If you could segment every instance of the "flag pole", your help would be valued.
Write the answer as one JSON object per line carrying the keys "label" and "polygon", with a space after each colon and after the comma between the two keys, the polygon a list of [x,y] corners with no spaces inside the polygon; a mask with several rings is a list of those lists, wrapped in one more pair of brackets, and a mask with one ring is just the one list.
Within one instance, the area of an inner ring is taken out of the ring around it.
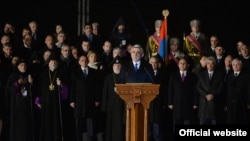
{"label": "flag pole", "polygon": [[166,58],[168,56],[168,38],[167,23],[167,18],[169,14],[169,10],[168,9],[164,9],[163,11],[162,9],[162,14],[164,17],[165,22],[166,20],[165,25],[165,30],[166,28],[165,32],[165,36],[166,34],[165,39],[166,43],[165,44],[165,55],[166,57],[164,58],[163,59],[165,60],[163,60],[165,63],[166,64],[167,59]]}

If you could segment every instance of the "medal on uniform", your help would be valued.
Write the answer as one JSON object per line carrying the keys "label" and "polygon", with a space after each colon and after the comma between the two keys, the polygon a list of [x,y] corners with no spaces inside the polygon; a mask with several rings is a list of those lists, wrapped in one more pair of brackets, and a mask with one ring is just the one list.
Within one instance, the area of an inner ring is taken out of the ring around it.
{"label": "medal on uniform", "polygon": [[52,84],[49,85],[49,90],[52,91],[54,90],[54,85]]}

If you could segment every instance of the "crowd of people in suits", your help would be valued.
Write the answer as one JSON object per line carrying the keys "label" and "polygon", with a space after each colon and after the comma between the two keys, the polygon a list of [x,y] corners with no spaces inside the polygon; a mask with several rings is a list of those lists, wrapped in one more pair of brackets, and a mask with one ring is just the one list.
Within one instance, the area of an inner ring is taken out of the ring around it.
{"label": "crowd of people in suits", "polygon": [[162,22],[160,19],[155,21],[155,32],[149,37],[145,46],[136,43],[129,32],[124,21],[119,22],[110,37],[103,37],[99,32],[99,23],[85,23],[81,36],[69,37],[64,30],[62,25],[56,25],[54,33],[49,33],[44,36],[40,34],[38,23],[31,20],[28,25],[24,27],[20,36],[16,33],[14,24],[10,22],[5,23],[1,36],[0,87],[0,140],[9,141],[70,141],[74,140],[81,141],[125,141],[125,103],[115,92],[115,83],[153,83],[160,84],[159,93],[150,104],[149,113],[149,141],[158,141],[174,140],[174,130],[176,125],[231,125],[244,125],[250,123],[250,68],[249,48],[248,44],[241,41],[237,42],[237,47],[231,49],[224,47],[218,36],[213,35],[209,38],[200,31],[200,21],[196,19],[190,21],[191,33],[184,37],[183,45],[179,38],[170,36],[168,41],[169,51],[166,58],[161,58],[157,52],[159,45],[159,34]]}

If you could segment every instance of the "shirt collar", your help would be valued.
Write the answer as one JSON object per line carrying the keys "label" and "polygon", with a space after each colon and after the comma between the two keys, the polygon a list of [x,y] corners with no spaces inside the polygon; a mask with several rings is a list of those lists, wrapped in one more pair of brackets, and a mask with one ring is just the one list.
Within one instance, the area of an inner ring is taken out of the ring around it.
{"label": "shirt collar", "polygon": [[133,62],[134,66],[136,63],[139,67],[141,63],[141,61],[136,61],[138,62]]}
{"label": "shirt collar", "polygon": [[208,73],[213,73],[215,71],[208,71]]}
{"label": "shirt collar", "polygon": [[235,71],[233,72],[239,74],[241,72],[239,71]]}
{"label": "shirt collar", "polygon": [[187,71],[180,71],[181,75],[183,72],[186,76]]}
{"label": "shirt collar", "polygon": [[81,69],[84,70],[88,70],[88,67],[82,67],[81,65]]}

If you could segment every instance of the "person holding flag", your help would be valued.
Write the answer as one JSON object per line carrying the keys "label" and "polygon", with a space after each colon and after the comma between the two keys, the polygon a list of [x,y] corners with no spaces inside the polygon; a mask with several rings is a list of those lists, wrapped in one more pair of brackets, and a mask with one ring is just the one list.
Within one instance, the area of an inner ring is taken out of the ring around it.
{"label": "person holding flag", "polygon": [[160,56],[164,63],[166,63],[166,57],[168,53],[167,54],[168,50],[167,44],[168,40],[167,42],[168,38],[167,25],[167,16],[169,15],[169,11],[166,9],[167,10],[163,10],[162,13],[164,17],[164,20],[163,20],[160,32],[160,45],[158,49],[159,56]]}
{"label": "person holding flag", "polygon": [[158,52],[160,59],[162,63],[162,64],[166,65],[167,56],[168,52],[168,46],[167,48],[168,40],[167,24],[167,16],[169,15],[169,11],[166,9],[162,11],[163,17],[164,15],[164,21],[163,19],[162,25],[160,30],[160,34],[159,45]]}
{"label": "person holding flag", "polygon": [[145,57],[144,57],[147,62],[151,56],[156,56],[159,58],[159,62],[164,65],[166,63],[167,49],[167,36],[168,38],[167,31],[167,16],[169,15],[169,11],[164,9],[162,13],[164,17],[164,20],[156,20],[155,23],[155,30],[154,34],[151,35],[148,39],[147,45],[146,48],[146,53]]}

